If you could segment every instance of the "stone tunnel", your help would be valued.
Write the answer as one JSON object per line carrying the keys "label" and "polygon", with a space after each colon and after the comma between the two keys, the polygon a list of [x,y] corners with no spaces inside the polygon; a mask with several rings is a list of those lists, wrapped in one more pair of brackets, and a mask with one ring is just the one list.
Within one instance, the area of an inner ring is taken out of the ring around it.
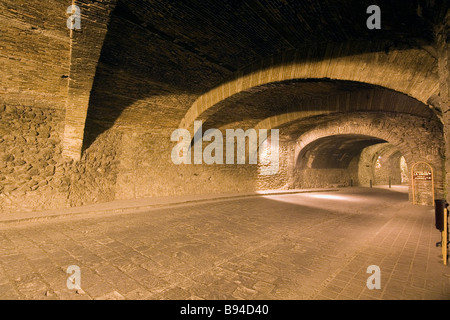
{"label": "stone tunnel", "polygon": [[[447,1],[375,1],[381,9],[381,28],[368,28],[368,1],[312,1],[251,0],[247,1],[73,0],[22,1],[0,0],[0,216],[6,221],[39,215],[44,212],[61,212],[91,206],[100,208],[118,203],[163,199],[210,198],[232,195],[307,192],[334,190],[337,196],[351,191],[373,193],[402,190],[403,201],[417,210],[431,210],[436,199],[450,199],[450,146],[449,7]],[[268,175],[263,173],[268,161],[277,162],[276,169]],[[243,131],[242,144],[227,135]],[[80,25],[68,27],[71,19],[79,19]],[[80,15],[66,9],[72,5],[79,9]],[[173,154],[181,157],[181,163],[174,162]],[[382,196],[373,205],[382,207]],[[185,136],[174,138],[174,132],[181,132]],[[249,161],[253,152],[256,161]]]}

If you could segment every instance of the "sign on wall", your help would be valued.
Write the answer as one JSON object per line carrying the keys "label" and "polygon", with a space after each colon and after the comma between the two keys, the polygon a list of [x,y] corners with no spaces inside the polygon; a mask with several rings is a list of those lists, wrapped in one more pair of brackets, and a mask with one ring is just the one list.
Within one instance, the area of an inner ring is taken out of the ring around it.
{"label": "sign on wall", "polygon": [[427,180],[431,181],[432,179],[432,171],[428,170],[429,171],[417,171],[413,173],[413,179],[416,180]]}
{"label": "sign on wall", "polygon": [[434,205],[434,184],[433,169],[431,165],[425,162],[418,162],[413,165],[411,169],[412,183],[412,190],[413,204]]}

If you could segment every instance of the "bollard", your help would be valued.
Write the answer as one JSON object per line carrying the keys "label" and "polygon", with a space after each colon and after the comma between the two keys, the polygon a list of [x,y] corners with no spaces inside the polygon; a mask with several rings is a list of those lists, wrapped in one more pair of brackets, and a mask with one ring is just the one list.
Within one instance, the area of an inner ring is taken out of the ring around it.
{"label": "bollard", "polygon": [[371,179],[370,182],[370,188],[372,188],[373,184]]}
{"label": "bollard", "polygon": [[391,181],[391,177],[389,177],[389,188],[393,187],[392,186]]}
{"label": "bollard", "polygon": [[444,229],[442,232],[442,244],[443,242],[442,249],[442,253],[443,257],[444,265],[447,265],[447,258],[448,236],[448,210],[446,207],[444,210]]}

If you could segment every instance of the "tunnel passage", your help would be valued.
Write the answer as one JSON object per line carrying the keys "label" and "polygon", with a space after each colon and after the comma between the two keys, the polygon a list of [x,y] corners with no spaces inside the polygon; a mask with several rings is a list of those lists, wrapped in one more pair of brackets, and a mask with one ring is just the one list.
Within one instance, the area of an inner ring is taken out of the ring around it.
{"label": "tunnel passage", "polygon": [[[425,161],[433,165],[439,197],[444,194],[443,165],[449,167],[448,134],[448,75],[445,32],[447,6],[440,2],[418,1],[423,4],[419,10],[416,1],[401,5],[383,0],[384,29],[376,33],[366,28],[366,5],[350,1],[338,6],[294,1],[193,1],[175,2],[168,6],[162,2],[137,0],[71,1],[82,9],[82,30],[70,32],[67,28],[65,11],[58,0],[20,2],[5,0],[0,5],[0,26],[5,33],[0,61],[6,72],[0,73],[0,212],[61,208],[122,199],[207,193],[244,192],[289,187],[295,160],[295,142],[298,137],[332,120],[328,115],[341,112],[346,120],[351,112],[382,113],[387,117],[357,116],[354,120],[361,128],[326,134],[356,134],[374,136],[398,147],[409,167],[417,161]],[[203,120],[204,128],[277,128],[294,123],[299,125],[280,137],[285,140],[280,149],[280,175],[261,178],[252,166],[175,166],[169,158],[173,144],[170,140],[171,132],[180,127],[191,128],[195,120]],[[368,129],[377,121],[386,122],[380,135]],[[312,117],[307,123],[296,120]]]}
{"label": "tunnel passage", "polygon": [[344,134],[342,135],[334,135],[317,139],[304,147],[300,152],[297,159],[295,173],[296,187],[309,187],[351,186],[359,184],[359,167],[360,157],[363,151],[368,147],[387,142],[381,139],[365,135],[351,134]]}
{"label": "tunnel passage", "polygon": [[347,169],[354,158],[361,153],[362,150],[368,146],[384,142],[384,140],[362,135],[336,135],[338,136],[333,136],[321,138],[311,143],[302,150],[297,160],[299,169],[305,169],[309,168],[316,169]]}
{"label": "tunnel passage", "polygon": [[359,185],[363,186],[378,185],[397,185],[408,184],[409,180],[409,170],[404,157],[400,151],[394,145],[387,143],[382,143],[365,148],[361,153],[360,158],[358,172]]}
{"label": "tunnel passage", "polygon": [[[432,195],[425,198],[432,199],[433,193],[436,198],[442,196],[443,188],[443,180],[441,163],[442,155],[441,144],[438,133],[440,125],[434,126],[431,121],[428,126],[421,118],[404,114],[393,115],[377,113],[358,113],[336,114],[321,117],[322,122],[298,135],[306,123],[302,121],[293,122],[282,129],[285,134],[289,134],[295,143],[295,162],[291,182],[292,188],[335,187],[353,185],[369,186],[371,185],[408,184],[409,196],[412,202],[412,181],[406,177],[411,175],[410,171],[414,164],[421,162],[428,163],[433,169],[434,189],[425,191]],[[431,200],[422,202],[431,205]]]}

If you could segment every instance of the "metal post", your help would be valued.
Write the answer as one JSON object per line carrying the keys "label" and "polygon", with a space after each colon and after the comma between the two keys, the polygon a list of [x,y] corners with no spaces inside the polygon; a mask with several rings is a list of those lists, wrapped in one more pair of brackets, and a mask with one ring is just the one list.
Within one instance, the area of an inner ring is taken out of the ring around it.
{"label": "metal post", "polygon": [[447,265],[447,249],[448,241],[447,237],[448,229],[448,225],[447,208],[444,208],[444,229],[442,232],[442,252],[444,265]]}
{"label": "metal post", "polygon": [[392,186],[391,182],[391,178],[389,175],[389,188],[393,187]]}
{"label": "metal post", "polygon": [[370,182],[370,188],[372,188],[373,184],[371,179]]}

